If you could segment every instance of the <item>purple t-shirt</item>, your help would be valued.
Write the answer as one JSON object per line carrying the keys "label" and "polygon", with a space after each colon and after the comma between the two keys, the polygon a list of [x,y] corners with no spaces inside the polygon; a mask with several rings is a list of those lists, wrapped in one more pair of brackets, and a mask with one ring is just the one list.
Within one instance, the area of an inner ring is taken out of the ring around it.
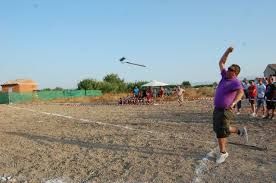
{"label": "purple t-shirt", "polygon": [[237,78],[229,79],[226,78],[226,71],[224,68],[221,73],[222,77],[222,78],[217,87],[214,102],[214,104],[216,108],[229,108],[232,103],[236,95],[237,91],[237,90],[242,89],[242,87],[241,83]]}

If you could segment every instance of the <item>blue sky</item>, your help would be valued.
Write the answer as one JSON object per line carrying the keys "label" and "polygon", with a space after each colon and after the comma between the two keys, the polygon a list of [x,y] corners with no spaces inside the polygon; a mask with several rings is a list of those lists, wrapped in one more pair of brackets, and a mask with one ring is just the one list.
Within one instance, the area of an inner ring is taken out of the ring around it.
{"label": "blue sky", "polygon": [[[0,82],[22,78],[30,78],[38,82],[40,88],[54,87],[75,88],[80,80],[87,78],[93,78],[101,81],[106,74],[115,73],[127,81],[152,80],[158,80],[169,83],[179,83],[183,81],[198,82],[214,82],[220,80],[218,61],[225,49],[232,45],[235,49],[229,60],[228,64],[235,63],[240,65],[242,69],[241,76],[261,76],[267,64],[276,63],[276,19],[276,0],[234,0],[230,1],[216,0],[110,0],[0,0],[0,59],[1,63]],[[118,59],[123,56],[131,61],[147,65],[147,69],[119,63]]]}

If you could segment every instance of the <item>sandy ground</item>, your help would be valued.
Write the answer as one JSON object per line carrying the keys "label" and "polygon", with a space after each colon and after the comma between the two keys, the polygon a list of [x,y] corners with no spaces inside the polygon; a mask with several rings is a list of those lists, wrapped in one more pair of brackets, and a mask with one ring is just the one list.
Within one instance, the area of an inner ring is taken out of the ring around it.
{"label": "sandy ground", "polygon": [[81,182],[167,182],[276,182],[275,166],[276,158],[276,121],[257,118],[249,118],[248,109],[244,109],[241,115],[236,116],[236,126],[247,125],[249,134],[249,145],[243,145],[239,137],[233,135],[229,139],[230,143],[228,147],[229,157],[225,163],[217,165],[213,159],[205,156],[216,147],[212,130],[212,101],[185,101],[184,106],[179,107],[176,103],[148,106],[122,106],[110,105],[70,106],[53,104],[17,105],[0,105],[0,182],[62,183]]}

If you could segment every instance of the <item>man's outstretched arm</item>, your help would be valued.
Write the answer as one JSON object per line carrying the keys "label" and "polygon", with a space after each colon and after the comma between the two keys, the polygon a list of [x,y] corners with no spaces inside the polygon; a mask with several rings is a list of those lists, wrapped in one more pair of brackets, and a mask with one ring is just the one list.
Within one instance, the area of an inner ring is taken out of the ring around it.
{"label": "man's outstretched arm", "polygon": [[222,71],[223,70],[227,59],[229,54],[233,51],[233,48],[231,47],[229,47],[225,52],[221,58],[219,62],[220,71]]}

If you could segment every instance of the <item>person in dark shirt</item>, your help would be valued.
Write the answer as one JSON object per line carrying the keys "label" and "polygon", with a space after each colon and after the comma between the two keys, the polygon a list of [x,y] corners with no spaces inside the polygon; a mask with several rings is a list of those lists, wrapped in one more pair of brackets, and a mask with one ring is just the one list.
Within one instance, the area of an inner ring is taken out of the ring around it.
{"label": "person in dark shirt", "polygon": [[[268,83],[266,87],[266,93],[265,91],[266,101],[266,109],[267,107],[266,113],[266,117],[265,115],[264,119],[268,119],[268,118],[272,119],[274,118],[274,114],[276,102],[276,85],[275,81],[273,84],[273,78],[271,75],[268,79]],[[271,112],[271,117],[269,114],[270,110]]]}

